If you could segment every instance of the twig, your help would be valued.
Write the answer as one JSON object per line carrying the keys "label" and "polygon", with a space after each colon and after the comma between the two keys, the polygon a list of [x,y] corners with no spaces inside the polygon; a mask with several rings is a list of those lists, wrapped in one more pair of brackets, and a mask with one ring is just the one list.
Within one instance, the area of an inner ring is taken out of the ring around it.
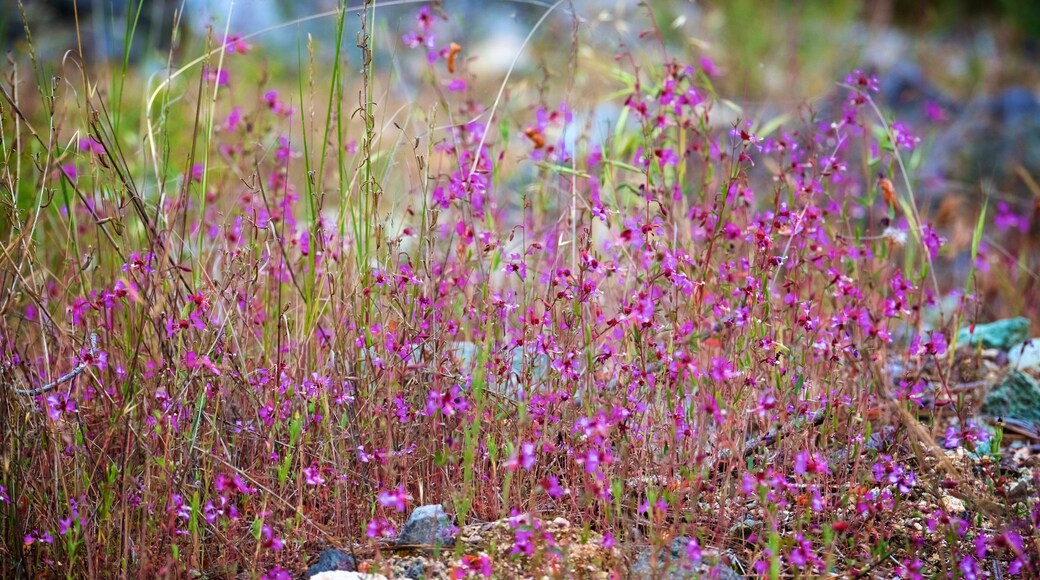
{"label": "twig", "polygon": [[[38,395],[46,392],[64,383],[72,380],[87,369],[89,365],[84,362],[80,362],[71,370],[52,382],[37,388],[24,390],[22,389],[13,388],[14,392],[21,395],[32,396]],[[90,338],[90,347],[89,351],[92,356],[97,352],[97,337],[96,333],[91,333]]]}
{"label": "twig", "polygon": [[[754,454],[759,449],[770,446],[775,443],[778,438],[790,431],[797,421],[793,421],[774,429],[762,436],[757,438],[752,438],[746,441],[743,456],[747,458]],[[826,408],[821,408],[812,413],[808,418],[809,423],[813,426],[818,426],[823,423],[826,415]]]}

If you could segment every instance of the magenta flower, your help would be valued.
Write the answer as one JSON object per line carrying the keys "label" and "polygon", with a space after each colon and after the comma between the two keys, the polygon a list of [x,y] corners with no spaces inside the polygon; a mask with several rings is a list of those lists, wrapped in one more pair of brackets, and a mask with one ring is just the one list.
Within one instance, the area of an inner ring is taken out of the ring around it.
{"label": "magenta flower", "polygon": [[48,532],[44,531],[42,534],[36,530],[33,530],[32,532],[24,536],[23,541],[26,546],[30,545],[36,542],[42,542],[48,544],[53,544],[54,540],[53,536]]}
{"label": "magenta flower", "polygon": [[170,496],[167,508],[167,512],[175,512],[178,518],[186,520],[190,518],[192,508],[184,503],[183,498],[180,494],[172,493]]}
{"label": "magenta flower", "polygon": [[245,54],[251,50],[252,46],[247,43],[242,39],[241,35],[236,34],[226,37],[225,46],[226,51],[230,53]]}
{"label": "magenta flower", "polygon": [[393,537],[395,533],[394,529],[387,520],[380,518],[375,518],[377,519],[370,520],[366,526],[366,536],[371,539]]}
{"label": "magenta flower", "polygon": [[912,134],[909,127],[905,123],[897,121],[891,124],[891,128],[894,139],[894,144],[897,149],[901,149],[912,152],[920,141],[920,138]]}
{"label": "magenta flower", "polygon": [[226,86],[229,82],[229,74],[226,68],[218,70],[208,66],[203,68],[203,74],[206,81],[210,83],[215,83],[219,86]]}
{"label": "magenta flower", "polygon": [[68,180],[72,182],[76,182],[78,177],[78,170],[77,166],[73,163],[68,163],[61,165],[60,171]]}
{"label": "magenta flower", "polygon": [[873,75],[868,75],[858,68],[845,77],[845,83],[859,89],[877,93],[880,89],[879,79]]}
{"label": "magenta flower", "polygon": [[559,479],[555,476],[550,476],[547,478],[542,480],[539,485],[548,495],[554,499],[558,499],[563,496],[566,492],[560,485]]}
{"label": "magenta flower", "polygon": [[695,538],[690,538],[687,543],[686,550],[688,559],[695,565],[699,566],[702,561],[702,552],[698,540]]}
{"label": "magenta flower", "polygon": [[254,490],[247,485],[240,475],[236,473],[230,477],[223,473],[219,473],[216,477],[214,482],[214,486],[218,493],[235,492],[247,495],[252,494]]}
{"label": "magenta flower", "polygon": [[291,573],[277,566],[275,566],[261,577],[261,580],[292,580],[293,578]]}
{"label": "magenta flower", "polygon": [[379,494],[379,503],[385,507],[394,507],[399,512],[404,512],[408,501],[413,498],[407,493],[403,484],[393,491],[384,491]]}
{"label": "magenta flower", "polygon": [[233,132],[237,130],[242,120],[242,112],[241,107],[233,107],[225,122],[226,131]]}
{"label": "magenta flower", "polygon": [[94,154],[101,155],[105,153],[105,149],[102,144],[91,136],[79,139],[78,146],[81,151],[88,151]]}
{"label": "magenta flower", "polygon": [[151,274],[155,272],[154,264],[155,258],[154,253],[147,253],[131,252],[127,262],[121,268],[123,272],[137,272],[145,274]]}
{"label": "magenta flower", "polygon": [[813,474],[829,474],[829,468],[827,460],[818,452],[801,451],[796,456],[794,470],[797,475]]}
{"label": "magenta flower", "polygon": [[73,326],[80,326],[84,324],[86,314],[91,307],[90,301],[82,297],[78,297],[73,300],[71,305],[68,309],[72,317]]}
{"label": "magenta flower", "polygon": [[281,538],[277,536],[271,526],[266,524],[262,526],[261,533],[262,533],[261,544],[263,548],[276,551],[280,550],[284,547],[284,543]]}
{"label": "magenta flower", "polygon": [[312,463],[312,465],[303,470],[306,484],[312,486],[320,486],[324,484],[325,480],[322,476],[320,467]]}
{"label": "magenta flower", "polygon": [[712,59],[708,56],[704,56],[699,59],[698,63],[704,74],[710,78],[714,78],[719,76],[720,72]]}

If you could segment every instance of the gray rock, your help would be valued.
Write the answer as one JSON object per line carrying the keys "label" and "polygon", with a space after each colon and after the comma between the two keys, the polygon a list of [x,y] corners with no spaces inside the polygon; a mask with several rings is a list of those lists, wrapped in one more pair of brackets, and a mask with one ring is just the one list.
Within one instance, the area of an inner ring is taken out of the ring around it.
{"label": "gray rock", "polygon": [[426,546],[430,545],[443,546],[451,546],[454,542],[454,535],[455,529],[450,518],[444,510],[441,504],[433,504],[421,506],[415,509],[409,517],[396,541],[398,546]]}
{"label": "gray rock", "polygon": [[982,412],[990,417],[1007,419],[1020,422],[1029,425],[1040,424],[1040,386],[1034,378],[1025,373],[1017,371],[1012,371],[994,388],[986,395],[982,408]]}
{"label": "gray rock", "polygon": [[883,102],[895,115],[896,120],[909,122],[914,129],[922,130],[931,123],[926,114],[926,107],[930,102],[940,106],[949,115],[953,113],[956,107],[952,100],[929,82],[919,66],[909,61],[901,60],[880,76],[880,92]]}
{"label": "gray rock", "polygon": [[681,536],[674,539],[668,550],[660,550],[657,555],[656,562],[652,565],[653,548],[647,548],[640,553],[630,571],[630,577],[637,578],[656,578],[666,580],[682,580],[687,579],[710,578],[722,580],[740,580],[745,577],[727,565],[721,562],[717,556],[705,553],[701,563],[697,565],[690,561],[687,554],[687,546],[689,538]]}
{"label": "gray rock", "polygon": [[426,577],[426,568],[424,564],[420,563],[416,563],[409,567],[405,573],[406,577],[413,580],[417,580]]}
{"label": "gray rock", "polygon": [[1020,344],[1015,345],[1010,348],[1008,352],[1008,362],[1011,369],[1015,370],[1036,369],[1040,368],[1040,338],[1035,337]]}
{"label": "gray rock", "polygon": [[1029,337],[1030,325],[1029,319],[1022,317],[1000,320],[986,324],[975,324],[973,333],[971,326],[961,328],[957,335],[957,346],[968,345],[975,346],[980,345],[984,348],[994,348],[1007,351],[1014,345],[1022,343]]}
{"label": "gray rock", "polygon": [[[959,184],[989,184],[994,189],[1007,194],[1023,206],[1032,198],[1032,193],[1018,176],[1016,167],[1020,165],[1029,173],[1034,175],[1040,172],[1040,102],[1030,90],[1023,87],[1011,87],[991,97],[979,99],[965,108],[952,125],[938,137],[931,153],[921,167],[920,179],[926,186],[922,193],[927,197],[940,195]],[[981,194],[980,190],[974,189],[968,193]]]}
{"label": "gray rock", "polygon": [[331,548],[325,550],[319,555],[317,560],[304,573],[304,578],[310,578],[321,573],[335,571],[356,571],[356,562],[354,557],[340,550]]}
{"label": "gray rock", "polygon": [[369,574],[353,571],[331,571],[320,573],[311,578],[314,580],[389,580],[381,574]]}
{"label": "gray rock", "polygon": [[[510,370],[504,381],[490,380],[487,385],[489,390],[498,394],[515,399],[530,397],[532,389],[540,382],[544,380],[548,372],[549,360],[544,354],[536,354],[530,359],[526,370],[531,373],[533,383],[523,388],[518,379],[525,369],[524,365],[525,351],[520,348],[514,348],[512,352],[512,358]],[[473,374],[477,361],[477,346],[471,342],[454,342],[453,346],[452,355],[458,363],[458,371],[463,374]]]}

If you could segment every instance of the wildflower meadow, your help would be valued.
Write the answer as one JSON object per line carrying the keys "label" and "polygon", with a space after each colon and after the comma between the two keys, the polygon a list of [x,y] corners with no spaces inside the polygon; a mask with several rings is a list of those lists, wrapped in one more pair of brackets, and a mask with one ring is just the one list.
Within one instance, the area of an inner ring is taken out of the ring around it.
{"label": "wildflower meadow", "polygon": [[855,63],[821,83],[823,97],[778,111],[737,102],[743,71],[737,48],[693,41],[659,3],[639,4],[609,37],[600,3],[532,2],[521,34],[501,62],[465,39],[467,21],[450,2],[343,3],[313,17],[328,33],[292,35],[291,50],[266,47],[264,39],[310,21],[299,18],[250,34],[226,25],[187,35],[177,13],[157,29],[152,61],[136,60],[142,3],[131,2],[117,59],[92,58],[83,51],[88,29],[53,58],[41,49],[47,26],[23,26],[0,71],[0,575],[7,577],[188,578],[739,578],[1040,578],[1040,406],[1031,329],[1037,329],[1040,174],[1020,163],[1015,183],[1032,182],[1033,196],[967,195],[925,179],[931,156],[956,110],[927,97],[917,118],[900,117],[885,94],[885,71]]}

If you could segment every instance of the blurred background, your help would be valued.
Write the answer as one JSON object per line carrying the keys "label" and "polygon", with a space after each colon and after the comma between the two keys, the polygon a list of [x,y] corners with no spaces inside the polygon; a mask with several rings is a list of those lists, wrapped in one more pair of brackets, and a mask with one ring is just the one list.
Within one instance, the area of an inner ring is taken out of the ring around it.
{"label": "blurred background", "polygon": [[[969,0],[912,1],[682,0],[575,0],[559,4],[532,36],[530,46],[521,50],[525,38],[551,4],[540,0],[447,0],[437,3],[388,2],[376,8],[375,66],[390,78],[385,98],[398,103],[419,100],[426,62],[400,40],[415,27],[418,9],[429,4],[438,20],[438,46],[454,40],[461,45],[471,87],[487,107],[517,54],[516,69],[507,88],[554,108],[575,85],[582,89],[566,97],[572,110],[584,116],[588,128],[608,127],[620,114],[618,69],[632,70],[628,63],[660,61],[663,53],[707,71],[717,95],[726,101],[716,115],[721,127],[742,119],[794,122],[832,118],[841,106],[840,82],[851,69],[862,68],[877,74],[881,82],[880,100],[889,119],[902,121],[923,142],[910,160],[919,206],[953,239],[964,245],[983,200],[989,200],[1010,255],[1030,239],[1040,240],[1040,74],[1040,2],[1001,0],[986,3]],[[263,62],[262,82],[299,88],[297,70],[301,62],[331,60],[335,45],[337,0],[27,0],[23,3],[8,0],[0,18],[8,59],[27,59],[27,28],[38,63],[56,70],[66,54],[78,57],[80,45],[92,73],[120,65],[143,78],[161,78],[168,66],[174,68],[204,53],[227,31],[245,37]],[[362,20],[358,10],[347,16],[344,48],[350,71],[361,70],[356,38]]]}

